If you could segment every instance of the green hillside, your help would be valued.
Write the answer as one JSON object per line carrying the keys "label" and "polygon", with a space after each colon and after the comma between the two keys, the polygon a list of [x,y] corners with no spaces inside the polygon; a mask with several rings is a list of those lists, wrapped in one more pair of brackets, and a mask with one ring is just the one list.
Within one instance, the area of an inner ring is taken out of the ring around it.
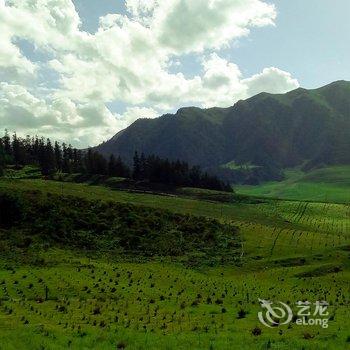
{"label": "green hillside", "polygon": [[237,249],[240,245],[237,229],[233,226],[223,224],[214,219],[172,213],[163,209],[157,209],[118,203],[114,201],[88,200],[81,197],[63,196],[47,192],[10,190],[2,188],[0,192],[0,227],[6,230],[12,230],[7,243],[17,245],[46,244],[65,248],[81,250],[92,250],[107,254],[125,254],[149,257],[154,256],[184,256],[188,254],[196,254],[198,258],[205,255],[205,261],[209,262],[209,256],[213,257],[212,264],[217,259],[234,261]]}
{"label": "green hillside", "polygon": [[[30,179],[1,179],[0,181],[0,192],[18,200],[10,205],[23,214],[12,218],[2,210],[2,223],[8,222],[0,228],[0,309],[1,349],[143,349],[147,350],[186,349],[305,349],[344,350],[349,344],[349,303],[348,282],[350,275],[348,259],[350,242],[349,205],[276,200],[239,200],[224,202],[189,198],[193,190],[188,189],[177,195],[154,195],[115,190],[102,186]],[[258,321],[259,298],[288,302],[294,311],[298,300],[325,300],[329,302],[329,327],[288,325],[267,328]],[[237,236],[243,242],[224,259],[220,261],[220,245]],[[126,237],[144,237],[143,245],[126,245],[126,251],[117,241]],[[182,237],[186,243],[180,254],[170,253],[179,243],[170,237]],[[218,238],[214,249],[208,237]],[[208,238],[198,241],[196,237]],[[232,237],[225,236],[232,231]]]}
{"label": "green hillside", "polygon": [[264,197],[289,199],[298,200],[305,200],[325,202],[350,203],[350,166],[336,166],[331,167],[316,169],[306,173],[299,170],[294,170],[286,171],[286,180],[279,182],[269,182],[256,186],[236,186],[235,188],[238,193],[249,195]]}

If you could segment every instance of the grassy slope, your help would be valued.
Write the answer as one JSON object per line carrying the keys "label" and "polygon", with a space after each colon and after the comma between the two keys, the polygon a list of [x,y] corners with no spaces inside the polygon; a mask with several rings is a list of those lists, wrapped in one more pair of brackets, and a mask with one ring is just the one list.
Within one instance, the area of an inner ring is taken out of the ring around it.
{"label": "grassy slope", "polygon": [[256,186],[238,186],[236,189],[238,193],[249,195],[298,200],[307,200],[325,202],[350,203],[350,166],[339,166],[314,170],[308,173],[304,173],[300,171],[286,171],[287,179],[281,182],[271,182]]}
{"label": "grassy slope", "polygon": [[279,223],[283,225],[285,223],[277,221],[273,219],[257,216],[254,206],[244,204],[238,204],[233,207],[229,204],[214,203],[189,199],[171,195],[161,195],[143,194],[125,191],[111,190],[106,187],[90,185],[84,183],[80,184],[49,181],[44,181],[36,179],[23,180],[0,180],[0,188],[16,189],[23,190],[38,190],[58,194],[67,195],[71,195],[89,199],[110,200],[114,200],[123,203],[128,203],[141,205],[156,208],[166,209],[180,213],[211,217],[227,221],[258,220],[259,222],[270,223],[274,225]]}
{"label": "grassy slope", "polygon": [[[116,260],[108,261],[97,257],[87,258],[74,252],[53,250],[32,253],[45,261],[45,266],[32,267],[23,263],[11,270],[6,259],[6,248],[0,271],[0,284],[5,281],[0,290],[0,327],[2,331],[1,349],[29,348],[64,349],[70,344],[75,349],[115,349],[117,344],[125,343],[128,349],[266,349],[345,349],[350,325],[347,315],[349,304],[349,277],[348,248],[350,241],[349,206],[344,205],[270,200],[260,204],[222,204],[181,198],[140,194],[109,190],[103,187],[35,180],[0,180],[0,187],[9,189],[36,190],[47,192],[69,194],[90,199],[103,199],[169,209],[176,212],[214,217],[226,222],[232,222],[239,227],[245,241],[242,252],[242,267],[228,266],[198,270],[187,269],[166,259],[162,261],[152,260],[145,263],[130,263]],[[325,299],[332,303],[330,311],[333,318],[328,329],[293,326],[268,329],[261,326],[257,319],[257,298],[295,302],[302,299],[313,301]],[[49,301],[37,303],[36,298],[44,294],[44,284],[50,288]],[[255,326],[262,327],[262,336],[255,337],[250,333]],[[237,313],[241,308],[248,313],[243,319],[237,319]],[[93,314],[97,306],[102,312]],[[213,303],[206,301],[209,296]]]}

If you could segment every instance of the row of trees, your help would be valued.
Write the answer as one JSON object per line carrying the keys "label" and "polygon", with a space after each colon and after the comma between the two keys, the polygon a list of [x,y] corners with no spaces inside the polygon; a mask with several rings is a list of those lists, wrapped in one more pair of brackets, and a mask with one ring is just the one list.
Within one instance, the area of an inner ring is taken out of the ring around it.
{"label": "row of trees", "polygon": [[6,131],[5,134],[0,140],[0,169],[7,165],[13,165],[17,167],[25,165],[38,165],[43,175],[47,176],[52,175],[58,172],[67,173],[81,173],[107,175],[113,177],[129,177],[130,173],[129,169],[120,158],[110,157],[109,162],[100,154],[90,149],[86,151],[80,150],[64,143],[62,145],[57,142],[52,143],[50,139],[31,137],[21,138],[14,134],[11,138]]}
{"label": "row of trees", "polygon": [[166,159],[165,160],[153,155],[146,157],[142,153],[140,157],[136,151],[133,161],[133,177],[135,180],[148,181],[152,183],[158,183],[167,184],[173,186],[192,187],[212,189],[227,191],[231,191],[230,185],[223,182],[215,176],[209,175],[208,173],[204,172],[197,166],[190,167],[187,162],[179,161],[170,161]]}
{"label": "row of trees", "polygon": [[74,148],[70,145],[60,144],[57,142],[52,143],[50,139],[32,137],[20,138],[14,133],[11,138],[6,131],[5,134],[0,140],[0,177],[3,169],[7,165],[12,165],[16,167],[20,167],[26,165],[38,165],[41,171],[44,176],[49,176],[58,172],[67,173],[76,173],[96,175],[103,175],[111,177],[117,177],[132,178],[136,181],[147,181],[153,183],[160,183],[172,186],[184,186],[206,188],[220,190],[230,190],[230,186],[224,183],[214,176],[203,173],[199,167],[191,167],[185,162],[164,160],[159,157],[140,155],[136,152],[133,161],[133,166],[131,170],[120,157],[110,156],[108,160],[101,154],[91,149],[85,151]]}

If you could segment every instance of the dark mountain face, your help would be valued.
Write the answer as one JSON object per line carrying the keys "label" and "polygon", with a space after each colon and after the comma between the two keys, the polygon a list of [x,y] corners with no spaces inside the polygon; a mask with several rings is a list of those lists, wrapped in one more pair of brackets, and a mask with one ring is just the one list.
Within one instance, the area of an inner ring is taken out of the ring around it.
{"label": "dark mountain face", "polygon": [[[226,146],[221,123],[216,121],[216,114],[212,119],[207,115],[208,111],[197,108],[185,108],[180,110],[174,115],[165,115],[156,119],[139,119],[116,137],[105,143],[97,147],[98,151],[106,155],[113,153],[122,156],[125,160],[130,161],[133,156],[135,151],[143,152],[147,155],[155,154],[163,158],[168,158],[174,160],[180,159],[194,165],[200,165],[205,167],[215,164],[220,164],[226,160],[225,153]],[[223,110],[218,110],[217,115],[223,114]]]}
{"label": "dark mountain face", "polygon": [[350,82],[340,81],[315,90],[298,89],[283,95],[275,95],[263,93],[244,101],[240,101],[232,107],[224,109],[216,108],[209,109],[189,108],[180,109],[175,115],[166,115],[154,120],[140,119],[110,140],[95,148],[104,155],[113,154],[122,156],[126,160],[130,162],[135,151],[158,155],[163,158],[180,159],[205,168],[218,168],[230,162],[236,166],[246,165],[272,169],[281,169],[303,164],[314,166],[325,164],[350,164]]}

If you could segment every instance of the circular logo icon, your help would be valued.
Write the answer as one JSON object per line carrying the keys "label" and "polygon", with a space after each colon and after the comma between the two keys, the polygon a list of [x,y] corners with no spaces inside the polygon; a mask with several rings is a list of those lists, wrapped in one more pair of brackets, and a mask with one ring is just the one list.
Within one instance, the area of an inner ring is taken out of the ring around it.
{"label": "circular logo icon", "polygon": [[265,310],[258,313],[258,317],[260,322],[267,327],[272,328],[272,327],[286,324],[290,323],[293,317],[293,313],[290,307],[286,304],[282,302],[277,302],[278,306],[273,306],[273,302],[263,299],[259,299],[261,306]]}

